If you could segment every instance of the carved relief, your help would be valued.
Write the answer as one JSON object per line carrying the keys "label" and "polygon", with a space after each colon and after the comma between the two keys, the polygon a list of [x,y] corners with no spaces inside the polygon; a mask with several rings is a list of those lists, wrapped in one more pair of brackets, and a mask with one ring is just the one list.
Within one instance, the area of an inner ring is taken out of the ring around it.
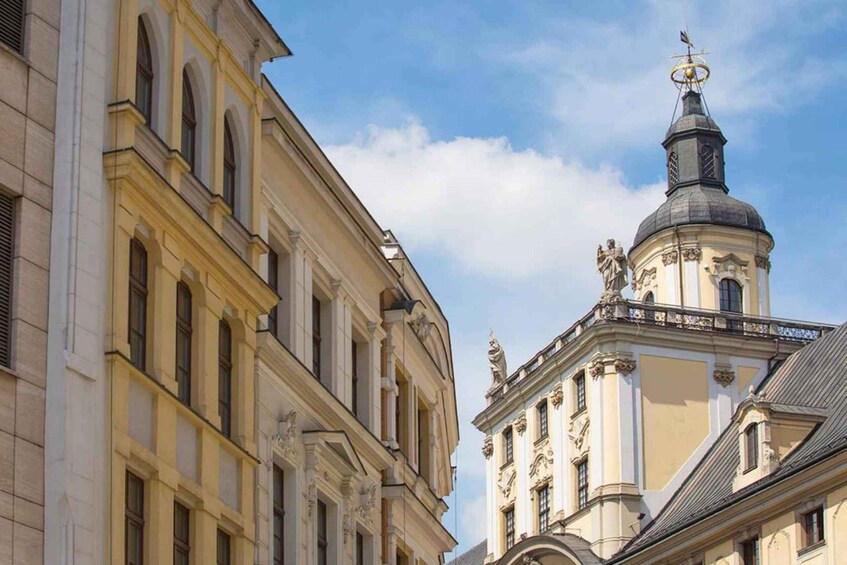
{"label": "carved relief", "polygon": [[706,267],[708,272],[717,279],[721,278],[725,274],[733,275],[738,274],[745,278],[748,276],[748,262],[742,260],[735,255],[731,253],[722,257],[713,257],[711,265]]}
{"label": "carved relief", "polygon": [[502,495],[507,502],[513,500],[516,472],[513,467],[510,467],[504,471],[501,471],[498,481],[498,487]]}
{"label": "carved relief", "polygon": [[282,456],[289,459],[295,458],[296,452],[296,443],[298,431],[297,421],[298,415],[297,410],[293,410],[278,423],[278,433],[274,435],[272,439],[274,444],[279,450]]}
{"label": "carved relief", "polygon": [[595,380],[599,377],[604,373],[605,369],[604,363],[600,361],[593,361],[589,367],[589,373]]}
{"label": "carved relief", "polygon": [[550,401],[554,408],[559,408],[563,402],[563,388],[561,383],[557,383],[552,390],[550,397]]}
{"label": "carved relief", "polygon": [[769,256],[760,255],[756,255],[755,260],[756,266],[759,268],[766,269],[767,272],[770,272],[771,267],[771,263],[769,257]]}
{"label": "carved relief", "polygon": [[357,516],[369,525],[373,522],[373,512],[376,506],[377,494],[377,484],[373,484],[369,487],[365,488],[363,487],[359,494],[359,505],[356,509]]}
{"label": "carved relief", "polygon": [[525,432],[527,425],[526,415],[525,412],[521,412],[517,419],[513,425],[516,432],[521,435]]}
{"label": "carved relief", "polygon": [[638,277],[634,278],[631,285],[633,290],[635,291],[646,286],[652,286],[655,281],[658,269],[654,268],[642,270]]}
{"label": "carved relief", "polygon": [[429,335],[432,327],[432,323],[424,312],[419,315],[419,316],[410,322],[411,327],[417,336],[421,341],[425,341]]}
{"label": "carved relief", "polygon": [[493,440],[491,436],[487,436],[484,441],[483,447],[482,448],[482,452],[485,458],[489,459],[493,453]]}
{"label": "carved relief", "polygon": [[702,256],[702,250],[697,247],[693,248],[684,248],[682,251],[683,260],[688,262],[693,261],[697,262],[701,260]]}
{"label": "carved relief", "polygon": [[735,379],[735,373],[730,369],[715,369],[713,375],[714,380],[719,384],[725,388],[729,386]]}
{"label": "carved relief", "polygon": [[665,266],[667,266],[678,262],[678,258],[679,256],[677,250],[672,250],[666,252],[662,254],[662,261]]}
{"label": "carved relief", "polygon": [[352,535],[354,530],[353,519],[353,510],[352,506],[348,506],[344,513],[342,522],[343,538],[343,544],[347,545],[349,540]]}
{"label": "carved relief", "polygon": [[583,412],[578,416],[570,421],[568,432],[569,439],[571,444],[571,460],[577,460],[583,458],[588,452],[589,447],[588,442],[588,436],[590,425],[590,421],[587,413]]}
{"label": "carved relief", "polygon": [[536,454],[529,468],[529,473],[530,477],[535,477],[537,482],[547,480],[551,474],[553,459],[553,449],[548,445],[546,450],[543,449]]}
{"label": "carved relief", "polygon": [[310,520],[313,516],[317,501],[317,486],[313,479],[308,484],[306,489],[304,493],[307,503],[308,513],[308,517]]}
{"label": "carved relief", "polygon": [[614,365],[616,372],[626,376],[631,374],[636,368],[636,362],[634,359],[626,358],[618,358],[614,361]]}

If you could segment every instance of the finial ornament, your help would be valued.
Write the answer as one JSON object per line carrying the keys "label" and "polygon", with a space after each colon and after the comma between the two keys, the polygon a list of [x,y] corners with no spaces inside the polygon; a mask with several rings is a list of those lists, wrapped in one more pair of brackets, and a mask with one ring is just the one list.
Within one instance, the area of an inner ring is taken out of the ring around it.
{"label": "finial ornament", "polygon": [[492,328],[489,333],[489,342],[488,357],[490,369],[492,377],[491,389],[503,384],[507,376],[507,368],[505,354],[504,350],[495,336]]}
{"label": "finial ornament", "polygon": [[691,53],[694,46],[687,32],[688,31],[680,31],[680,40],[687,45],[687,54],[672,57],[681,60],[673,67],[670,77],[672,81],[679,90],[687,92],[693,90],[698,92],[702,90],[702,85],[707,81],[710,76],[710,70],[703,56],[709,53],[703,51],[696,53]]}

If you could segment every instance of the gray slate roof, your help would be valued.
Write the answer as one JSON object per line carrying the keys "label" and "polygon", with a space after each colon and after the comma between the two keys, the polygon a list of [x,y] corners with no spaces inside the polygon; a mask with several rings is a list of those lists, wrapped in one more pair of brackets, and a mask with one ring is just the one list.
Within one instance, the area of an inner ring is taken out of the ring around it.
{"label": "gray slate roof", "polygon": [[721,225],[752,230],[770,235],[766,230],[764,221],[753,206],[729,196],[722,188],[702,185],[694,185],[680,188],[673,192],[659,208],[644,219],[639,227],[632,248],[636,247],[650,236],[668,228],[691,224]]}
{"label": "gray slate roof", "polygon": [[447,565],[483,565],[485,557],[487,556],[487,540],[484,540],[478,544],[449,562]]}
{"label": "gray slate roof", "polygon": [[845,324],[789,357],[759,388],[758,394],[764,393],[766,401],[813,415],[827,415],[825,421],[818,426],[802,444],[789,454],[773,474],[735,493],[732,492],[732,485],[740,459],[737,437],[738,431],[737,423],[730,424],[658,516],[611,561],[617,561],[638,550],[737,502],[764,487],[784,479],[794,473],[847,447],[847,324]]}

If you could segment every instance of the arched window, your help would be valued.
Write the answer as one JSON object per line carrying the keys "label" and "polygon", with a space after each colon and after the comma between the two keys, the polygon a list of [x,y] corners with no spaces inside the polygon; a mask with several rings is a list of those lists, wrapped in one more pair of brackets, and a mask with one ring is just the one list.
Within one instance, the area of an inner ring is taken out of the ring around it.
{"label": "arched window", "polygon": [[648,292],[643,296],[642,301],[646,303],[653,303],[655,302],[654,295],[652,291],[651,291],[649,292]]}
{"label": "arched window", "polygon": [[669,188],[674,187],[678,182],[678,157],[676,153],[672,151],[668,157],[667,169],[668,167],[668,182]]}
{"label": "arched window", "polygon": [[153,67],[153,62],[149,40],[144,23],[140,17],[138,21],[137,42],[136,87],[136,95],[135,100],[136,106],[143,115],[147,123],[151,124],[154,74]]}
{"label": "arched window", "polygon": [[725,278],[720,281],[720,310],[724,312],[743,313],[742,286],[733,279]]}
{"label": "arched window", "polygon": [[716,153],[713,147],[709,144],[703,144],[700,148],[700,163],[702,175],[703,178],[711,179],[715,178],[715,168]]}
{"label": "arched window", "polygon": [[196,136],[197,119],[192,88],[188,74],[185,69],[183,72],[182,119],[181,152],[193,172],[195,168]]}
{"label": "arched window", "polygon": [[234,143],[230,127],[229,120],[225,118],[224,129],[224,159],[223,182],[223,199],[230,207],[234,215],[235,213],[236,172],[236,160]]}
{"label": "arched window", "polygon": [[231,437],[232,427],[232,372],[233,368],[232,349],[232,336],[231,329],[228,323],[222,319],[219,324],[219,406],[218,406],[221,423],[221,432],[227,437]]}
{"label": "arched window", "polygon": [[147,312],[148,276],[147,251],[139,239],[133,238],[130,244],[128,319],[129,323],[130,362],[143,372],[146,368]]}
{"label": "arched window", "polygon": [[753,423],[745,431],[745,472],[753,469],[758,466],[758,429],[757,424]]}

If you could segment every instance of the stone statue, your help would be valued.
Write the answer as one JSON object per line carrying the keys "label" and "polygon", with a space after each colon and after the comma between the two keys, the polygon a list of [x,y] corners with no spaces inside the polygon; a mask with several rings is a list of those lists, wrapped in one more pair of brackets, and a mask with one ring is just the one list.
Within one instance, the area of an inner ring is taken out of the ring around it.
{"label": "stone statue", "polygon": [[490,369],[492,376],[492,388],[503,384],[507,376],[507,367],[504,349],[494,335],[492,329],[489,334],[489,344],[488,357]]}
{"label": "stone statue", "polygon": [[601,300],[608,301],[620,298],[622,289],[628,284],[627,260],[621,245],[616,245],[614,238],[607,241],[607,249],[603,250],[602,245],[598,246],[597,253],[597,262],[598,270],[603,278],[604,284],[604,290]]}

